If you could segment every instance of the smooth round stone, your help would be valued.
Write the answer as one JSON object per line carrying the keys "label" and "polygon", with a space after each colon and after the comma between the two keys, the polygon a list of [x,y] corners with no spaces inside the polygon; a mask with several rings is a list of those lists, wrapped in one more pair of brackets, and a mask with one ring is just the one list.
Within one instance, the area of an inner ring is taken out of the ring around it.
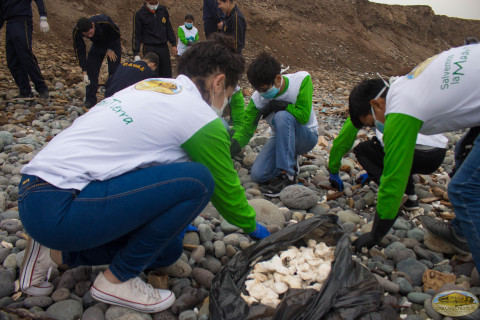
{"label": "smooth round stone", "polygon": [[365,201],[368,206],[371,206],[374,202],[375,198],[375,194],[371,191],[369,191],[365,194],[364,199]]}
{"label": "smooth round stone", "polygon": [[236,254],[237,251],[234,246],[230,245],[226,246],[226,253],[227,257],[231,258],[232,256]]}
{"label": "smooth round stone", "polygon": [[386,247],[385,251],[385,255],[390,259],[393,259],[394,257],[399,251],[407,249],[403,243],[399,242],[394,242],[392,243]]}
{"label": "smooth round stone", "polygon": [[89,308],[83,313],[82,318],[82,320],[104,320],[105,318],[103,310],[95,306]]}
{"label": "smooth round stone", "polygon": [[55,290],[52,294],[52,300],[55,302],[63,301],[68,299],[70,295],[70,290],[66,288],[62,288]]}
{"label": "smooth round stone", "polygon": [[207,288],[208,289],[210,289],[211,285],[211,283],[214,277],[213,273],[205,269],[199,268],[193,268],[192,273],[194,279],[201,285]]}
{"label": "smooth round stone", "polygon": [[206,224],[201,224],[199,226],[198,225],[200,241],[203,242],[208,241],[212,241],[213,239],[213,232],[210,226]]}
{"label": "smooth round stone", "polygon": [[429,298],[424,301],[424,307],[427,314],[431,319],[436,320],[441,320],[443,319],[443,315],[442,315],[433,309],[432,302],[432,298]]}
{"label": "smooth round stone", "polygon": [[181,312],[178,319],[181,320],[197,320],[197,314],[192,310],[187,310],[182,312]]}
{"label": "smooth round stone", "polygon": [[410,258],[416,259],[416,256],[412,249],[405,249],[397,251],[393,258],[394,264],[396,265],[401,261]]}
{"label": "smooth round stone", "polygon": [[431,269],[435,266],[434,265],[431,261],[423,259],[418,260],[425,265],[426,267],[427,265],[427,268]]}
{"label": "smooth round stone", "polygon": [[377,280],[384,290],[388,292],[395,293],[399,292],[399,286],[396,284],[376,274],[374,274]]}
{"label": "smooth round stone", "polygon": [[27,245],[28,245],[28,241],[24,239],[20,239],[16,241],[15,246],[17,248],[20,250],[22,250],[26,249]]}
{"label": "smooth round stone", "polygon": [[399,292],[404,295],[408,293],[413,291],[413,287],[405,278],[399,277],[393,282],[396,283],[399,287]]}
{"label": "smooth round stone", "polygon": [[54,319],[61,320],[72,320],[80,318],[83,312],[82,303],[72,299],[62,301],[52,304],[46,311],[47,317],[50,317]]}
{"label": "smooth round stone", "polygon": [[44,308],[50,306],[53,302],[52,298],[51,298],[47,296],[35,296],[33,297],[29,297],[24,300],[24,303],[25,307],[29,308],[36,307]]}
{"label": "smooth round stone", "polygon": [[187,232],[184,237],[183,242],[183,244],[196,246],[200,245],[200,240],[199,236],[197,232]]}
{"label": "smooth round stone", "polygon": [[222,230],[225,234],[229,234],[238,231],[240,228],[229,223],[226,220],[222,219],[221,221],[221,225],[220,225]]}
{"label": "smooth round stone", "polygon": [[12,249],[8,248],[0,247],[0,263],[4,264],[3,263],[7,257],[11,254]]}
{"label": "smooth round stone", "polygon": [[15,287],[13,282],[9,280],[5,280],[1,279],[0,282],[0,298],[8,297],[9,296],[13,294]]}
{"label": "smooth round stone", "polygon": [[226,246],[231,245],[237,247],[238,247],[240,243],[240,239],[238,234],[234,233],[231,233],[224,237],[222,241]]}
{"label": "smooth round stone", "polygon": [[191,259],[192,257],[197,264],[205,255],[205,247],[201,245],[197,246],[192,252],[190,256]]}
{"label": "smooth round stone", "polygon": [[11,268],[16,268],[17,266],[16,258],[16,254],[15,254],[11,253],[13,254],[8,255],[5,260],[4,259],[3,265],[6,269]]}
{"label": "smooth round stone", "polygon": [[[149,314],[145,313],[141,313],[125,307],[115,306],[110,306],[105,313],[105,320],[118,320],[124,317],[125,316],[130,315],[134,318],[130,318],[130,320],[152,320],[152,318]],[[128,318],[127,318],[123,320],[128,320]]]}
{"label": "smooth round stone", "polygon": [[433,298],[429,295],[429,294],[417,292],[411,292],[407,294],[407,297],[411,302],[419,304],[424,304],[425,300]]}
{"label": "smooth round stone", "polygon": [[432,269],[443,273],[448,273],[448,274],[452,273],[453,269],[454,268],[450,265],[437,265]]}
{"label": "smooth round stone", "polygon": [[[213,241],[222,241],[225,235],[224,233],[220,231],[221,232],[214,232]],[[220,227],[219,229],[221,229]]]}
{"label": "smooth round stone", "polygon": [[409,221],[407,221],[401,217],[398,217],[393,226],[394,229],[402,230],[406,230],[407,231],[411,229],[412,229],[412,227]]}
{"label": "smooth round stone", "polygon": [[213,257],[207,257],[206,260],[206,264],[205,268],[214,274],[218,273],[220,270],[222,266],[221,262],[217,259]]}
{"label": "smooth round stone", "polygon": [[215,257],[220,259],[222,257],[225,255],[226,251],[225,243],[221,241],[215,241],[213,244],[214,247]]}
{"label": "smooth round stone", "polygon": [[407,237],[413,239],[415,239],[419,241],[423,241],[424,236],[424,232],[420,229],[418,228],[414,228],[412,229],[407,231]]}
{"label": "smooth round stone", "polygon": [[397,264],[397,270],[405,273],[409,275],[413,281],[413,285],[417,286],[421,286],[423,282],[422,280],[423,274],[427,269],[425,265],[418,261],[412,258],[408,258],[408,259],[401,261]]}
{"label": "smooth round stone", "polygon": [[400,239],[400,242],[404,244],[408,249],[412,249],[416,246],[417,246],[421,245],[420,241],[416,240],[418,239],[408,238],[409,237]]}

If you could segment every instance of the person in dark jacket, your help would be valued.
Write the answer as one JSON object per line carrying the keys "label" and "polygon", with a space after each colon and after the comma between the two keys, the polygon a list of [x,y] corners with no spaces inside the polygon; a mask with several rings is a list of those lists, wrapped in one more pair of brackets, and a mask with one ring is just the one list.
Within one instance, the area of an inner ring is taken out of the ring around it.
{"label": "person in dark jacket", "polygon": [[241,53],[245,45],[246,26],[246,22],[244,17],[242,13],[237,6],[235,0],[218,0],[218,6],[225,15],[222,32],[233,37],[235,42],[235,47],[238,53]]}
{"label": "person in dark jacket", "polygon": [[168,78],[172,78],[172,69],[168,44],[169,42],[172,47],[172,55],[176,57],[177,53],[176,38],[169,18],[169,14],[167,8],[159,4],[159,0],[146,0],[144,5],[135,14],[133,20],[133,25],[132,44],[134,56],[134,61],[140,60],[140,47],[143,42],[143,55],[149,52],[153,52],[157,54],[159,58],[159,63],[157,73],[158,77]]}
{"label": "person in dark jacket", "polygon": [[143,59],[138,61],[133,62],[131,61],[125,62],[119,66],[114,75],[107,80],[105,87],[106,88],[105,95],[105,99],[113,95],[117,92],[134,84],[142,80],[156,77],[156,73],[155,71],[158,65],[159,58],[154,52],[150,52],[145,55]]}
{"label": "person in dark jacket", "polygon": [[[33,98],[32,87],[31,89],[30,80],[34,83],[35,88],[41,99],[49,99],[48,89],[39,67],[38,62],[32,50],[32,36],[33,28],[31,0],[1,0],[0,3],[0,30],[6,21],[6,55],[8,67],[19,89],[20,93],[14,98]],[[40,28],[44,33],[49,31],[45,1],[43,0],[35,0],[40,16]]]}
{"label": "person in dark jacket", "polygon": [[[84,80],[86,87],[86,95],[85,108],[90,108],[97,103],[97,99],[96,95],[98,87],[98,77],[103,60],[107,55],[109,77],[114,74],[120,62],[121,52],[120,31],[118,27],[111,18],[104,14],[100,14],[88,18],[84,17],[78,20],[77,24],[73,30],[74,49],[77,61],[82,69]],[[85,43],[82,37],[87,37],[93,42],[87,57]]]}
{"label": "person in dark jacket", "polygon": [[223,26],[223,20],[225,16],[222,11],[218,7],[216,0],[203,0],[203,14],[204,28],[206,39],[213,33],[221,31]]}

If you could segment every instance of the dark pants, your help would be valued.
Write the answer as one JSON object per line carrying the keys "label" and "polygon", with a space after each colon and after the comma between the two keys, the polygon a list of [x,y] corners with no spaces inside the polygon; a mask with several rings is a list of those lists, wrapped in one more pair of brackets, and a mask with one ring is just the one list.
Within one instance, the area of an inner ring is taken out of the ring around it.
{"label": "dark pants", "polygon": [[[353,150],[358,161],[367,172],[370,178],[374,180],[378,185],[383,171],[383,160],[385,155],[380,141],[375,136],[372,139],[358,144]],[[434,148],[427,150],[421,150],[415,149],[412,166],[405,192],[408,195],[414,195],[415,193],[414,182],[412,176],[414,174],[432,174],[442,164],[447,150],[443,148]]]}
{"label": "dark pants", "polygon": [[48,90],[38,64],[38,62],[32,50],[32,32],[33,28],[31,20],[21,20],[19,21],[8,21],[6,25],[6,55],[8,67],[20,91],[20,95],[30,95],[32,91],[29,80],[30,80],[34,83],[36,91],[40,93]]}
{"label": "dark pants", "polygon": [[[98,87],[98,79],[102,63],[105,58],[106,54],[108,48],[103,46],[92,44],[89,52],[87,58],[87,74],[91,83],[86,88],[86,101],[94,105],[97,103],[97,99],[96,95]],[[115,62],[111,61],[107,58],[108,66],[108,71],[109,77],[113,75],[120,63],[121,59],[121,44],[119,39],[118,41],[114,43],[113,50],[117,56],[117,60]]]}
{"label": "dark pants", "polygon": [[206,38],[208,39],[209,36],[213,33],[218,32],[217,26],[217,22],[213,21],[204,20],[204,29]]}
{"label": "dark pants", "polygon": [[153,52],[157,54],[159,58],[159,63],[157,68],[155,71],[159,77],[164,78],[172,78],[172,69],[170,57],[170,52],[168,44],[161,45],[157,45],[143,44],[143,55],[149,52]]}

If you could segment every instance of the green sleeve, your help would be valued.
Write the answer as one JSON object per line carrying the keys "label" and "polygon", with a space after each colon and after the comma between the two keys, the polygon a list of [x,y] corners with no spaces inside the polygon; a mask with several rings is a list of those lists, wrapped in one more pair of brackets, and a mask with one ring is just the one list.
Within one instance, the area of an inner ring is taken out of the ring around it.
{"label": "green sleeve", "polygon": [[209,169],[215,182],[215,189],[211,201],[220,214],[230,223],[241,228],[247,233],[253,232],[256,228],[255,213],[254,209],[248,204],[244,188],[241,186],[238,174],[234,169],[230,154],[230,141],[229,136],[221,120],[217,118],[203,127],[181,146],[189,155],[192,160],[203,164]]}
{"label": "green sleeve", "polygon": [[195,36],[194,42],[198,42],[199,40],[199,38],[198,31]]}
{"label": "green sleeve", "polygon": [[380,186],[377,198],[377,213],[381,219],[394,219],[397,215],[410,173],[413,161],[413,157],[418,133],[423,123],[421,120],[405,114],[394,113],[387,115],[385,123],[385,129],[383,137],[385,157],[384,158],[384,166],[383,173],[380,180]]}
{"label": "green sleeve", "polygon": [[334,139],[331,151],[330,152],[328,168],[330,173],[335,174],[339,172],[342,157],[351,149],[355,141],[357,134],[359,130],[353,126],[353,125],[349,116],[344,123],[340,131],[338,136]]}
{"label": "green sleeve", "polygon": [[230,104],[231,112],[231,117],[233,121],[233,129],[236,131],[240,130],[241,127],[243,127],[244,121],[245,106],[244,97],[242,91],[243,90],[239,90],[233,94],[231,98]]}
{"label": "green sleeve", "polygon": [[178,29],[178,37],[182,43],[186,45],[188,44],[188,40],[186,39],[185,34],[183,28],[181,28],[181,25]]}
{"label": "green sleeve", "polygon": [[295,104],[289,104],[286,110],[292,114],[300,124],[307,124],[310,118],[312,108],[313,92],[313,87],[312,80],[309,74],[302,82]]}
{"label": "green sleeve", "polygon": [[257,120],[257,116],[259,112],[254,103],[252,98],[246,108],[244,115],[244,124],[239,130],[234,133],[233,138],[237,140],[243,148],[248,143],[255,132],[258,124]]}

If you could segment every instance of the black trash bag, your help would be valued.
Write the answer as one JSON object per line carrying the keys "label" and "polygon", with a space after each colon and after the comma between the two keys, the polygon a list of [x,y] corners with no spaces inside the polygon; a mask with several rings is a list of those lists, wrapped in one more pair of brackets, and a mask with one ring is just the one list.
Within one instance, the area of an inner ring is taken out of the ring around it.
{"label": "black trash bag", "polygon": [[[374,276],[367,268],[352,260],[352,255],[350,239],[337,224],[337,216],[327,214],[314,217],[290,226],[256,243],[234,256],[213,279],[210,292],[210,316],[212,320],[255,319],[288,320],[345,319],[379,320],[384,319],[385,314],[382,310],[384,292]],[[309,239],[324,242],[330,246],[336,246],[335,257],[330,274],[324,283],[320,292],[310,289],[306,290],[290,289],[285,293],[282,301],[276,309],[261,305],[249,306],[239,294],[246,293],[244,286],[246,278],[256,262],[268,260],[280,251],[286,250],[290,246],[303,247]]]}

